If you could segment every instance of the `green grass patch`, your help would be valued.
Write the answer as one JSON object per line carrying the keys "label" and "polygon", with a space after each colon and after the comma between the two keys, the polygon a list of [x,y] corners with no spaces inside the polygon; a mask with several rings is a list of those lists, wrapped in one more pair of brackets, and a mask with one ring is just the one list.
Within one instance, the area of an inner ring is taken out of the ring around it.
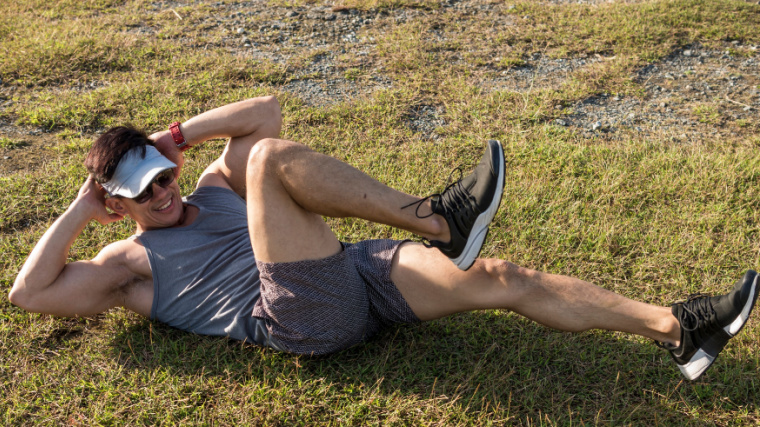
{"label": "green grass patch", "polygon": [[[367,55],[360,56],[348,45],[338,59],[338,77],[361,85],[378,75],[392,83],[355,99],[314,107],[298,92],[286,92],[283,85],[297,79],[326,78],[318,72],[304,77],[304,69],[328,57],[332,47],[308,46],[281,61],[247,54],[224,28],[208,23],[218,12],[211,3],[170,6],[147,1],[21,1],[0,4],[0,76],[3,94],[2,126],[50,131],[46,160],[23,171],[0,175],[0,291],[7,292],[28,253],[54,219],[65,211],[85,177],[81,163],[91,140],[106,127],[129,122],[152,131],[219,105],[248,97],[275,94],[282,104],[285,136],[354,165],[392,187],[422,196],[442,189],[451,170],[477,163],[485,138],[499,138],[506,148],[506,193],[482,254],[544,271],[580,277],[637,300],[667,305],[693,292],[721,293],[746,269],[759,265],[760,217],[760,139],[755,134],[742,139],[699,138],[689,143],[674,143],[667,136],[586,138],[573,130],[552,125],[564,107],[604,92],[645,98],[632,76],[641,66],[689,45],[720,46],[727,41],[741,41],[734,54],[757,57],[746,45],[760,43],[760,7],[744,1],[683,0],[554,5],[527,1],[454,3],[452,8],[431,0],[347,1],[328,5],[311,0],[270,1],[271,8],[359,9],[374,20],[357,34]],[[758,381],[760,324],[754,317],[701,381],[683,382],[669,356],[642,338],[601,331],[573,334],[554,332],[503,310],[468,313],[417,326],[390,328],[370,342],[326,358],[299,357],[215,338],[193,336],[118,309],[87,319],[62,319],[26,313],[0,298],[0,420],[7,425],[591,425],[752,425],[760,418]],[[524,91],[490,90],[482,82],[531,64],[533,54],[551,58],[598,58],[605,58],[567,73],[556,84]],[[108,226],[90,224],[71,249],[70,259],[92,258],[105,243],[132,235],[133,224],[125,220]],[[409,233],[355,219],[329,220],[340,239],[409,238]],[[190,193],[202,169],[222,152],[223,141],[188,151],[180,187]],[[730,119],[718,102],[706,101],[689,111],[701,125],[719,127]],[[38,148],[35,136],[0,135],[0,147],[16,156]],[[431,139],[410,127],[423,107],[434,107],[440,120]],[[297,47],[273,44],[260,47],[261,52],[284,54]],[[731,122],[743,130],[758,129],[750,117]],[[250,29],[271,24],[251,15],[245,25]],[[399,23],[391,18],[400,9],[415,17]]]}

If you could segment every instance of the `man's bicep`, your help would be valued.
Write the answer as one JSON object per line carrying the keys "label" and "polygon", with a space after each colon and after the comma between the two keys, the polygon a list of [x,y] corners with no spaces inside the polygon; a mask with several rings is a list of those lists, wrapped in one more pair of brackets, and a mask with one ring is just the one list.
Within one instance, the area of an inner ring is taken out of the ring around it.
{"label": "man's bicep", "polygon": [[85,316],[97,314],[122,304],[121,289],[134,280],[136,276],[127,268],[118,264],[110,263],[105,263],[97,259],[89,261],[79,261],[68,263],[55,281],[45,289],[36,293],[21,306],[29,311],[68,317]]}

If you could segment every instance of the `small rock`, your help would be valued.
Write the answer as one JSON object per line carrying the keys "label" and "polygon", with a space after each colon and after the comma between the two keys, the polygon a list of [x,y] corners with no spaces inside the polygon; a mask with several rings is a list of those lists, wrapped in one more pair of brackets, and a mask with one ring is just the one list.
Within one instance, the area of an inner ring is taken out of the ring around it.
{"label": "small rock", "polygon": [[666,102],[662,102],[658,105],[662,108],[666,108],[667,107],[667,103]]}
{"label": "small rock", "polygon": [[566,126],[569,124],[564,120],[560,119],[556,119],[555,118],[554,123],[560,126]]}
{"label": "small rock", "polygon": [[237,28],[236,32],[239,34],[243,34],[245,33],[245,29],[241,27],[239,28]]}
{"label": "small rock", "polygon": [[296,11],[291,11],[287,13],[286,16],[291,18],[299,16],[299,13]]}
{"label": "small rock", "polygon": [[683,53],[684,56],[688,57],[692,56],[692,51],[690,50],[684,50]]}
{"label": "small rock", "polygon": [[327,14],[324,18],[325,21],[333,21],[337,18],[335,14],[329,13],[331,14]]}

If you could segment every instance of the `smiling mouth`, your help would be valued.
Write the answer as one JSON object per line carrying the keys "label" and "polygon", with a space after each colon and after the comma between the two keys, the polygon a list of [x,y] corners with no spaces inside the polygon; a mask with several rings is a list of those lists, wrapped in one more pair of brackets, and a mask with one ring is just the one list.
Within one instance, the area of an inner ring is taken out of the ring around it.
{"label": "smiling mouth", "polygon": [[157,210],[160,211],[166,210],[172,203],[172,199],[171,198],[163,205],[158,207]]}

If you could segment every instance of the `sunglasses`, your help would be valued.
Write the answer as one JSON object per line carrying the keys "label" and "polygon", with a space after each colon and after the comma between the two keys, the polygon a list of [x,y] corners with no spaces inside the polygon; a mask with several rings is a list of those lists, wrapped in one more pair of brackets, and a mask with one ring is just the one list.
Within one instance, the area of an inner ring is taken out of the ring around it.
{"label": "sunglasses", "polygon": [[153,196],[153,184],[157,184],[162,188],[166,188],[173,182],[175,178],[174,171],[171,169],[167,169],[157,175],[143,191],[136,196],[130,199],[139,204],[142,204],[150,200]]}

